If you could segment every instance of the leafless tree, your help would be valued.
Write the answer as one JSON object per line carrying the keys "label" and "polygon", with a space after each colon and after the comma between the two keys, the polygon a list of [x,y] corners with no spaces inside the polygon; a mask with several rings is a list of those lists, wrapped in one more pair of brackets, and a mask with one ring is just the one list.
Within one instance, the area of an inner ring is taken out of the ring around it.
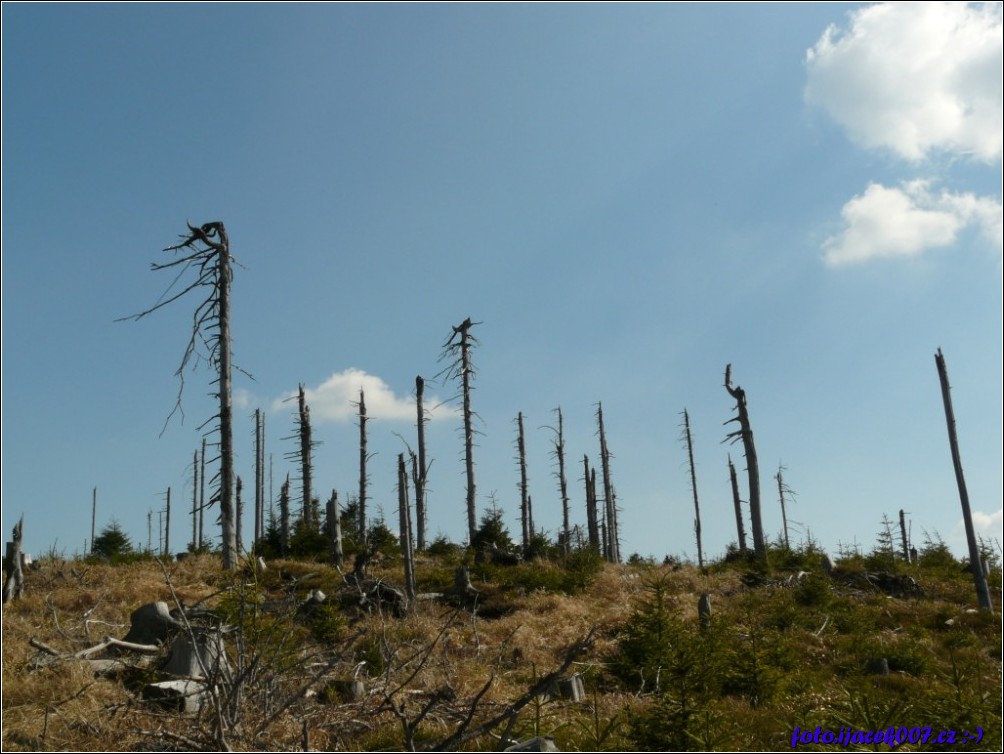
{"label": "leafless tree", "polygon": [[973,522],[968,494],[962,467],[954,414],[951,398],[951,390],[944,356],[939,348],[935,356],[941,387],[952,457],[961,503],[969,551],[970,563],[980,608],[984,610],[992,610],[989,593]]}
{"label": "leafless tree", "polygon": [[597,403],[597,411],[598,433],[600,441],[600,458],[603,477],[604,497],[604,512],[606,521],[605,554],[608,561],[615,563],[621,563],[619,545],[619,530],[617,522],[617,510],[614,489],[612,483],[610,471],[610,461],[611,455],[607,443],[602,410],[602,403]]}
{"label": "leafless tree", "polygon": [[683,415],[684,419],[683,438],[687,446],[692,491],[695,509],[694,527],[697,549],[699,568],[703,571],[704,567],[701,528],[701,523],[699,502],[696,479],[696,474],[693,450],[693,444],[688,411],[684,408]]}
{"label": "leafless tree", "polygon": [[440,374],[445,375],[446,379],[461,379],[465,446],[465,469],[467,484],[466,500],[469,542],[474,543],[477,531],[476,506],[476,489],[474,471],[474,432],[473,421],[474,413],[471,406],[472,380],[475,373],[471,358],[471,348],[480,342],[469,332],[475,324],[469,317],[462,323],[452,328],[452,333],[444,344],[440,361],[445,360],[449,363]]}
{"label": "leafless tree", "polygon": [[746,534],[743,520],[740,495],[736,471],[735,467],[729,454],[728,461],[731,487],[732,491],[736,521],[738,542],[739,551],[741,555],[745,556],[747,552]]}
{"label": "leafless tree", "polygon": [[563,418],[561,408],[557,407],[555,411],[557,418],[557,427],[549,427],[554,433],[552,456],[556,459],[557,467],[555,474],[558,480],[560,496],[562,503],[563,522],[561,539],[563,552],[567,555],[570,550],[570,542],[571,536],[569,502],[565,465],[565,448],[563,428]]}
{"label": "leafless tree", "polygon": [[737,416],[724,423],[739,422],[740,428],[728,434],[726,440],[736,441],[742,439],[747,465],[752,530],[755,558],[766,562],[767,554],[766,543],[762,524],[759,474],[757,456],[747,408],[745,391],[739,385],[733,386],[731,379],[731,364],[727,364],[725,371],[725,389],[736,400]]}
{"label": "leafless tree", "polygon": [[[192,329],[176,373],[180,382],[177,398],[168,420],[176,411],[180,411],[185,372],[195,359],[205,358],[215,372],[219,409],[217,414],[205,422],[202,427],[216,420],[214,431],[219,435],[220,469],[215,478],[217,486],[212,502],[219,501],[221,515],[223,568],[229,571],[237,566],[237,550],[233,494],[234,468],[232,413],[232,381],[230,303],[232,275],[232,261],[227,233],[222,222],[215,221],[198,226],[188,225],[188,232],[179,243],[164,250],[176,256],[171,262],[151,265],[153,270],[177,270],[176,277],[157,303],[152,307],[126,319],[138,320],[164,307],[196,289],[208,289],[208,293],[195,309]],[[186,283],[178,284],[189,270],[194,270],[195,279]]]}

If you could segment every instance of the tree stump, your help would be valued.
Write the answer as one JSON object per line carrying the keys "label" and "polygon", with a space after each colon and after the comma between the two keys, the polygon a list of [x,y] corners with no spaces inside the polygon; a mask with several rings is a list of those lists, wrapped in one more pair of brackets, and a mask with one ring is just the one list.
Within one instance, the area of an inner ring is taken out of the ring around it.
{"label": "tree stump", "polygon": [[24,588],[23,567],[21,547],[23,528],[23,515],[14,527],[12,541],[7,543],[4,562],[4,567],[6,575],[2,596],[2,603],[6,604],[14,599],[19,599],[23,594]]}
{"label": "tree stump", "polygon": [[182,627],[181,623],[171,616],[169,608],[165,602],[159,601],[143,605],[135,610],[130,616],[131,628],[122,641],[138,644],[164,644],[172,631]]}
{"label": "tree stump", "polygon": [[161,670],[168,674],[186,678],[203,680],[230,676],[231,669],[222,639],[221,632],[217,629],[207,629],[195,628],[191,634],[185,633],[179,634],[172,645],[170,656]]}

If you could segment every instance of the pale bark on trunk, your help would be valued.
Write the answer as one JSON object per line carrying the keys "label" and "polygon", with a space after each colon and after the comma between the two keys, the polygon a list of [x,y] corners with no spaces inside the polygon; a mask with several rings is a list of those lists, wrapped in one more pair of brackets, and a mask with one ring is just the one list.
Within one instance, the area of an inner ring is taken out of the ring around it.
{"label": "pale bark on trunk", "polygon": [[969,552],[970,564],[979,605],[982,610],[992,610],[992,605],[975,532],[968,494],[962,467],[950,387],[945,359],[939,347],[935,356],[941,387],[953,463],[960,497]]}

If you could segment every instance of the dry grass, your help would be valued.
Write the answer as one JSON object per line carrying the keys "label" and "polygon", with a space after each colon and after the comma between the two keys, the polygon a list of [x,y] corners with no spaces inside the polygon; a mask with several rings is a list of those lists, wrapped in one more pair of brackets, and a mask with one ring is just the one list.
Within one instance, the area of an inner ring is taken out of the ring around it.
{"label": "dry grass", "polygon": [[[222,575],[217,558],[206,555],[163,567],[154,561],[115,566],[48,562],[27,575],[26,596],[3,611],[3,750],[214,750],[225,743],[236,750],[301,750],[306,729],[311,747],[320,750],[401,750],[409,739],[419,749],[437,745],[463,727],[473,706],[469,731],[508,711],[542,677],[560,666],[571,649],[596,627],[593,644],[567,670],[585,675],[588,700],[582,704],[536,696],[503,723],[460,745],[469,750],[497,749],[503,731],[520,740],[536,734],[554,734],[562,750],[623,750],[631,748],[638,723],[657,713],[658,700],[612,675],[609,665],[638,606],[651,597],[653,580],[662,580],[673,612],[695,636],[698,595],[710,593],[722,647],[743,647],[752,635],[775,641],[780,693],[771,703],[754,703],[740,694],[703,701],[704,725],[720,748],[766,749],[783,745],[792,727],[856,718],[855,695],[870,694],[874,700],[909,699],[915,710],[966,718],[948,707],[960,684],[948,677],[956,665],[991,690],[1000,683],[1000,622],[964,613],[965,588],[939,579],[929,600],[894,600],[872,594],[833,597],[821,605],[803,604],[808,598],[793,589],[746,589],[737,570],[723,569],[704,575],[691,568],[603,566],[583,592],[572,594],[508,583],[505,573],[474,581],[487,616],[434,601],[421,601],[406,619],[356,609],[339,573],[323,565],[281,560],[259,575]],[[236,624],[243,608],[243,655],[238,659],[236,635],[229,640],[233,661],[249,669],[239,700],[218,716],[212,704],[197,715],[170,713],[141,701],[138,692],[153,672],[136,669],[114,679],[96,678],[87,664],[73,660],[55,662],[28,644],[33,637],[68,655],[109,636],[124,637],[133,609],[159,599],[173,606],[175,597],[187,606],[201,602],[223,612]],[[331,606],[308,620],[296,618],[295,607],[313,587],[329,593]],[[366,698],[347,702],[330,684],[359,674],[366,682]],[[862,656],[888,656],[894,675],[869,678],[859,670]],[[420,565],[427,581],[449,587],[449,570],[430,560]],[[553,564],[537,564],[534,585],[560,576]],[[398,565],[388,561],[373,574],[393,583],[399,580]],[[999,723],[1001,706],[974,702],[965,709],[985,710]]]}

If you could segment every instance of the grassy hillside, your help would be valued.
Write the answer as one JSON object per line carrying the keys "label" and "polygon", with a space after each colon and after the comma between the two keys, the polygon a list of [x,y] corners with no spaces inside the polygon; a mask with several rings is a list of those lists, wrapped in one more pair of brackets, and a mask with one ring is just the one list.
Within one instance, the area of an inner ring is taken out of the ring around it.
{"label": "grassy hillside", "polygon": [[[561,750],[791,749],[794,731],[903,730],[927,741],[895,747],[911,750],[1001,750],[1001,637],[999,568],[991,577],[995,614],[976,612],[971,578],[951,558],[929,558],[920,566],[847,558],[827,577],[816,552],[772,552],[772,571],[760,575],[743,563],[716,563],[704,575],[692,566],[608,565],[582,553],[568,564],[548,561],[509,567],[470,565],[477,598],[422,599],[406,617],[359,605],[359,590],[326,564],[274,560],[264,572],[221,573],[219,560],[207,554],[164,566],[146,559],[122,565],[47,560],[27,574],[27,595],[3,610],[3,750],[250,750],[383,750],[422,749],[497,750],[503,743],[549,734]],[[33,637],[62,655],[72,655],[108,636],[125,636],[133,609],[155,600],[211,612],[201,619],[229,625],[225,641],[234,672],[199,714],[172,713],[139,698],[166,648],[145,668],[133,654],[114,677],[98,677],[83,660],[57,658],[28,644]],[[448,592],[461,554],[418,558],[419,592]],[[581,673],[587,697],[579,702],[530,691],[564,666],[561,677]],[[371,568],[371,576],[400,584],[400,564],[389,557]],[[702,631],[696,611],[699,595],[710,594],[712,618]],[[345,688],[353,678],[364,682],[365,695],[355,699]],[[328,596],[319,606],[301,607],[315,588]],[[837,744],[799,743],[799,749],[832,750]],[[848,748],[889,750],[886,744],[851,744]],[[956,732],[956,743],[936,741],[943,730]],[[983,729],[979,742],[963,738]]]}

